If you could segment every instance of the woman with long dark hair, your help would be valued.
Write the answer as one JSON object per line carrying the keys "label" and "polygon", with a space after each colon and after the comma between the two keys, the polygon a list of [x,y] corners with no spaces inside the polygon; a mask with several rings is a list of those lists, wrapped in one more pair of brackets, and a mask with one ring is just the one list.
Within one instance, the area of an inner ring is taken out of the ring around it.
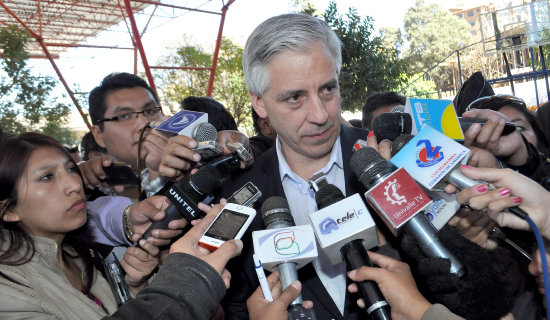
{"label": "woman with long dark hair", "polygon": [[[38,133],[28,133],[3,141],[0,145],[0,304],[0,319],[18,319],[24,317],[52,317],[58,319],[99,319],[116,311],[117,307],[114,296],[109,285],[95,267],[98,257],[91,248],[92,237],[87,230],[87,214],[82,177],[75,162],[64,148],[53,138]],[[157,266],[149,264],[149,273]],[[156,250],[149,248],[153,255]]]}

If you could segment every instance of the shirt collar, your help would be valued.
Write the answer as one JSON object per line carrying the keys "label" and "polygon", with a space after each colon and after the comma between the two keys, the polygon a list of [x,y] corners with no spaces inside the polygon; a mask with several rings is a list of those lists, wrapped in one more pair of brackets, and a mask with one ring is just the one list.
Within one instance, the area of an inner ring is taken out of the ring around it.
{"label": "shirt collar", "polygon": [[[286,160],[282,154],[281,143],[279,138],[277,135],[275,144],[276,146],[276,151],[279,164],[279,168],[280,178],[282,182],[286,176],[298,182],[302,181],[303,179],[293,172]],[[340,141],[340,137],[338,137],[333,146],[330,157],[326,165],[315,173],[321,172],[328,173],[335,164],[341,169],[343,169],[343,165],[342,152]]]}

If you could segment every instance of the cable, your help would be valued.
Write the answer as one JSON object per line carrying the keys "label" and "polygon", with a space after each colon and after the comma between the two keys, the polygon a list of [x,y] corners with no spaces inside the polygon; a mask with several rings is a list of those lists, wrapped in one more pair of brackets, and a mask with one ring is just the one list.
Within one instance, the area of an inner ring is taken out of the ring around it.
{"label": "cable", "polygon": [[546,256],[546,252],[543,240],[539,230],[531,218],[527,214],[524,218],[530,225],[535,235],[540,253],[543,272],[544,287],[545,291],[544,294],[546,309],[546,319],[550,319],[550,284],[548,270],[548,265]]}
{"label": "cable", "polygon": [[146,130],[151,128],[150,123],[149,121],[141,130],[139,137],[138,144],[137,164],[137,168],[138,184],[137,183],[138,190],[138,194],[141,194],[142,190],[141,167],[141,152],[144,133]]}

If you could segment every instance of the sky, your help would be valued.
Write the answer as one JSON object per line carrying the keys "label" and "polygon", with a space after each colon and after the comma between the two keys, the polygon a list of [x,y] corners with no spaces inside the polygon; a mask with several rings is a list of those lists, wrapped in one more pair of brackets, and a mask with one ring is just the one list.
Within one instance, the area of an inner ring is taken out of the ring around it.
{"label": "sky", "polygon": [[[164,19],[153,19],[142,39],[149,65],[166,65],[161,62],[162,58],[182,44],[184,39],[209,48],[214,47],[221,16],[194,12],[186,13],[174,20]],[[103,77],[112,72],[118,71],[133,72],[133,51],[127,50],[94,49],[84,48],[72,48],[62,54],[56,62],[67,82],[74,92],[81,93],[83,97],[100,82]],[[236,0],[228,9],[224,26],[223,35],[244,46],[247,37],[258,24],[272,16],[292,11],[291,0]],[[375,30],[384,27],[402,27],[405,13],[414,4],[414,0],[393,0],[377,1],[337,0],[338,13],[345,14],[350,6],[355,7],[361,17],[370,16],[374,19]],[[88,40],[87,44],[108,44],[130,47],[131,43],[125,24],[121,24],[110,31],[101,33],[96,38]],[[48,60],[33,60],[32,65],[38,73],[50,75],[57,78]],[[221,7],[221,0],[205,0],[201,9],[219,12]],[[311,0],[315,7],[322,12],[327,8],[329,0]],[[138,29],[142,29],[146,22],[143,17],[137,21]],[[56,94],[66,93],[60,85]],[[74,108],[74,118],[77,122],[79,116]],[[139,61],[138,70],[143,73],[143,67]],[[193,4],[200,3],[200,0],[190,0]],[[80,119],[81,127],[85,123]],[[162,12],[156,12],[163,16]]]}

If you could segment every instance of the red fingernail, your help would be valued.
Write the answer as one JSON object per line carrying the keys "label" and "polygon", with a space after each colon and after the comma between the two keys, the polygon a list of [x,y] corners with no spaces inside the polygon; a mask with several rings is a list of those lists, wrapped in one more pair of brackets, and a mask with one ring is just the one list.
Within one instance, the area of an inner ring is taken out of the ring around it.
{"label": "red fingernail", "polygon": [[467,165],[461,165],[459,166],[463,169],[472,169],[472,167]]}
{"label": "red fingernail", "polygon": [[518,204],[522,202],[522,198],[520,197],[516,197],[513,199],[514,203]]}
{"label": "red fingernail", "polygon": [[510,190],[508,188],[504,188],[506,189],[502,189],[500,192],[499,190],[499,193],[501,196],[506,196],[510,194]]}
{"label": "red fingernail", "polygon": [[488,189],[486,185],[481,185],[477,187],[477,191],[481,193],[486,192]]}
{"label": "red fingernail", "polygon": [[370,137],[374,136],[374,132],[371,130],[370,132],[369,130],[368,137]]}

